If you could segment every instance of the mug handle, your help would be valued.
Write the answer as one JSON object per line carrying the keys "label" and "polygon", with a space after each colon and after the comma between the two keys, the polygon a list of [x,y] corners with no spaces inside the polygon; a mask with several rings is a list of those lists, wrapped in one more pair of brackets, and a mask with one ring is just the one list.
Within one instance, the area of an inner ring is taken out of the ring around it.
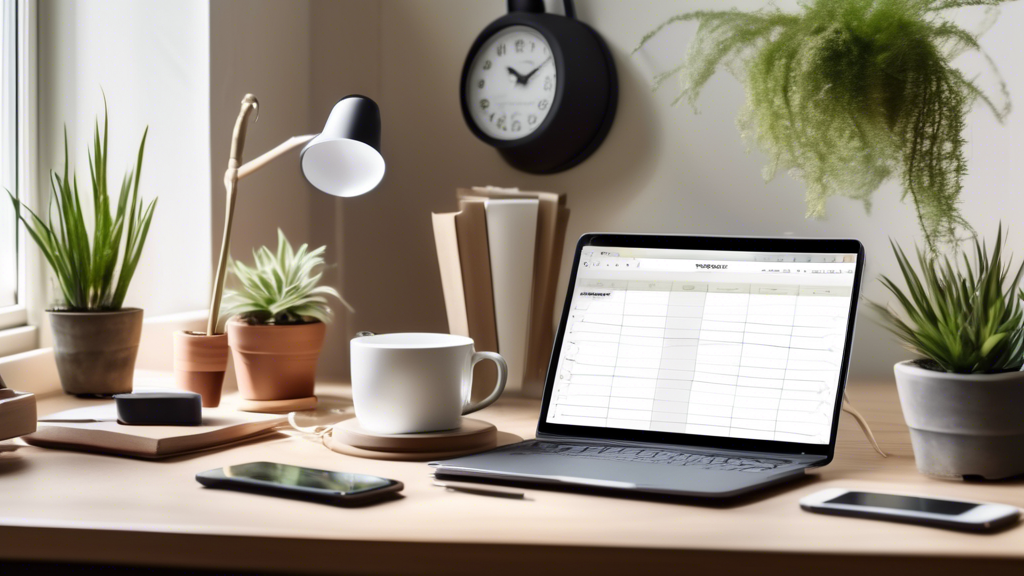
{"label": "mug handle", "polygon": [[500,397],[506,385],[508,369],[505,359],[499,353],[483,351],[485,352],[474,352],[472,357],[471,368],[481,361],[486,360],[491,360],[497,365],[498,373],[496,386],[493,392],[486,398],[480,402],[468,404],[463,410],[462,414],[467,415],[482,409],[490,405]]}

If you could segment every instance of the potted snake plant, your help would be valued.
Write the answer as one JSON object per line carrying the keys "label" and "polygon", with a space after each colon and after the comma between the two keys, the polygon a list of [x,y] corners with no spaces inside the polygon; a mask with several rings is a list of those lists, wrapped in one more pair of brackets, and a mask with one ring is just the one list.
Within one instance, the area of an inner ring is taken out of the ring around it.
{"label": "potted snake plant", "polygon": [[[156,199],[146,204],[139,195],[142,162],[148,129],[143,133],[135,166],[129,168],[121,183],[118,196],[112,200],[108,187],[108,125],[105,101],[102,133],[97,119],[89,157],[91,194],[80,194],[77,179],[70,170],[66,128],[64,138],[65,159],[62,173],[51,172],[51,199],[46,222],[10,194],[17,215],[49,264],[64,300],[48,311],[54,339],[54,354],[62,386],[66,393],[81,396],[105,396],[132,391],[135,361],[141,336],[143,309],[123,307],[126,294],[142,254],[156,204]],[[91,195],[93,220],[90,233],[83,207]]]}
{"label": "potted snake plant", "polygon": [[973,242],[973,258],[964,252],[957,261],[919,250],[917,270],[897,244],[892,244],[907,289],[903,289],[883,275],[880,282],[893,294],[903,311],[871,302],[884,324],[918,359],[899,362],[894,368],[899,396],[919,470],[927,475],[945,478],[977,477],[996,480],[1024,473],[1024,372],[1020,372],[1024,361],[1024,314],[1018,296],[1024,265],[1013,270],[1003,259],[1005,240],[1001,227],[991,250],[976,238]]}
{"label": "potted snake plant", "polygon": [[309,399],[313,397],[317,363],[326,333],[326,325],[333,317],[327,297],[338,299],[347,309],[352,310],[334,288],[321,285],[325,246],[310,251],[305,243],[295,250],[282,232],[278,229],[278,245],[276,254],[265,246],[254,251],[254,266],[250,267],[238,261],[231,261],[230,269],[239,286],[225,292],[225,316],[230,318],[227,323],[228,342],[232,352],[240,395],[251,404],[270,401]]}

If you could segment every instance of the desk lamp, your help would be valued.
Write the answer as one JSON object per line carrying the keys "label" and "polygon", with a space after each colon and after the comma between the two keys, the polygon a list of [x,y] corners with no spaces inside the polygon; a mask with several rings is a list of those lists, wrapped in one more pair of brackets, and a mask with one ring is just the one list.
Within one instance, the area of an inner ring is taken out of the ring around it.
{"label": "desk lamp", "polygon": [[248,94],[241,100],[241,108],[233,130],[230,156],[224,178],[226,193],[226,217],[222,242],[205,333],[179,331],[174,334],[174,364],[175,380],[178,387],[201,394],[203,406],[218,407],[229,354],[227,334],[217,334],[217,329],[228,261],[238,181],[250,175],[291,150],[304,145],[299,156],[303,176],[316,188],[333,196],[354,197],[371,191],[380,183],[385,171],[385,163],[380,153],[380,116],[378,106],[368,97],[354,95],[343,98],[333,107],[322,133],[293,137],[243,165],[241,161],[249,115],[254,111],[259,117],[259,104],[254,95]]}
{"label": "desk lamp", "polygon": [[300,161],[302,172],[308,182],[321,191],[338,197],[352,197],[364,194],[374,189],[382,179],[385,171],[385,162],[380,153],[380,137],[381,127],[379,109],[374,101],[364,96],[352,95],[342,99],[333,107],[322,133],[292,137],[260,156],[240,166],[246,132],[248,115],[255,111],[257,121],[259,114],[257,98],[248,93],[241,102],[241,108],[234,127],[230,157],[224,179],[227,199],[225,227],[211,302],[206,334],[215,336],[218,320],[226,273],[238,181],[250,175],[279,157],[299,146],[305,144],[300,153]]}

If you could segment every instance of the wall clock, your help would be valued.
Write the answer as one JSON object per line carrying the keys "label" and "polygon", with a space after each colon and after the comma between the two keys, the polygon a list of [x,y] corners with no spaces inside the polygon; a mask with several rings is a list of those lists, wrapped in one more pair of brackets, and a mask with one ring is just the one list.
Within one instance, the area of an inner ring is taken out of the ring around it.
{"label": "wall clock", "polygon": [[598,148],[610,129],[616,110],[618,95],[617,75],[611,55],[604,41],[593,29],[576,19],[572,0],[565,0],[565,16],[546,13],[543,0],[508,0],[509,13],[488,25],[473,43],[463,68],[460,93],[463,115],[474,136],[497,149],[509,164],[523,171],[543,174],[564,171],[582,162]]}

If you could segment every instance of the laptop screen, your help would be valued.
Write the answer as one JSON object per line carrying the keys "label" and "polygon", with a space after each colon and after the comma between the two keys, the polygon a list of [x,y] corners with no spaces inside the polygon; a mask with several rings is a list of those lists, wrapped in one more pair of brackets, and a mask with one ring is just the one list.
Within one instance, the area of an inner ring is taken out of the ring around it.
{"label": "laptop screen", "polygon": [[729,250],[693,250],[585,245],[581,249],[560,346],[553,359],[554,381],[548,393],[544,421],[550,424],[823,445],[830,444],[840,385],[844,380],[844,356],[857,278],[857,253],[744,252]]}

